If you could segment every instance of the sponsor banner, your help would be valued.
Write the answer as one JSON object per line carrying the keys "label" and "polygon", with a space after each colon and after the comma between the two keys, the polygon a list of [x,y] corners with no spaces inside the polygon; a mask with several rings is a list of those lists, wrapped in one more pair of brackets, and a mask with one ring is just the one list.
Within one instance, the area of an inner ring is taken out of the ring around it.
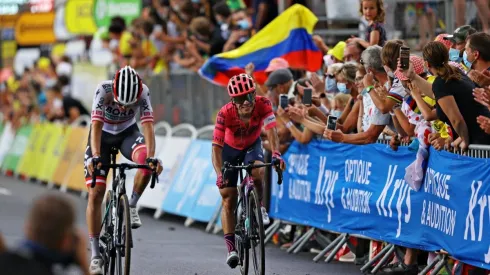
{"label": "sponsor banner", "polygon": [[[204,186],[208,186],[213,177],[212,174],[214,171],[211,160],[211,152],[212,142],[208,140],[201,140],[197,139],[192,141],[181,163],[176,174],[173,178],[171,187],[162,205],[162,210],[174,214],[187,217],[192,215],[192,219],[207,222],[213,214],[208,215],[208,210],[201,212],[195,208],[203,189],[208,190],[208,187],[204,188]],[[200,205],[209,209],[215,200],[212,196],[209,202],[201,199]],[[219,197],[219,190],[215,187],[215,191]],[[210,191],[205,191],[206,194],[210,195]],[[214,175],[214,185],[216,178]],[[215,206],[214,208],[211,212],[215,211]]]}
{"label": "sponsor banner", "polygon": [[0,164],[3,163],[4,158],[6,157],[14,140],[15,136],[15,132],[10,122],[7,122],[7,123],[2,133],[0,140]]}
{"label": "sponsor banner", "polygon": [[29,138],[33,129],[32,125],[27,125],[22,127],[18,130],[13,143],[8,153],[4,159],[2,165],[2,170],[7,171],[15,171],[19,163],[20,159],[24,153],[29,141]]}
{"label": "sponsor banner", "polygon": [[375,144],[360,146],[334,143],[322,140],[313,140],[310,144],[304,145],[294,142],[284,156],[287,165],[282,186],[277,186],[275,176],[273,182],[270,215],[274,218],[337,232],[354,233],[402,246],[431,251],[444,249],[456,258],[474,266],[490,269],[490,238],[484,236],[490,224],[490,171],[487,159],[477,159],[431,150],[428,166],[423,185],[418,192],[413,191],[404,180],[405,168],[415,160],[415,153],[410,151],[405,147],[400,147],[395,153],[387,145]]}
{"label": "sponsor banner", "polygon": [[[60,160],[50,180],[48,180],[56,185],[67,185],[68,183],[68,177],[72,172],[74,164],[72,161],[75,155],[80,154],[83,156],[85,152],[85,147],[87,143],[88,128],[76,127],[72,127],[67,130],[65,139],[66,145],[64,148],[63,152],[60,152]],[[84,185],[79,185],[71,186],[68,185],[68,188],[75,190],[79,190]],[[83,173],[75,176],[77,176],[83,179]]]}
{"label": "sponsor banner", "polygon": [[67,30],[72,34],[81,35],[92,35],[97,31],[97,27],[94,20],[93,13],[94,6],[95,0],[68,0],[65,5],[64,16]]}
{"label": "sponsor banner", "polygon": [[[70,170],[62,184],[66,184],[67,188],[78,191],[88,191],[85,182],[85,176],[88,172],[84,168],[84,159],[87,147],[87,143],[89,131],[89,127],[86,128],[81,128],[80,133],[82,137],[82,142],[78,144],[75,144],[76,148],[72,148],[76,150],[75,151],[71,158]],[[72,131],[76,129],[75,127]]]}
{"label": "sponsor banner", "polygon": [[128,25],[130,24],[133,19],[137,18],[141,15],[142,7],[142,0],[95,0],[93,17],[94,17],[97,27],[108,27],[110,23],[111,18],[115,16],[119,16],[123,17]]}
{"label": "sponsor banner", "polygon": [[51,135],[50,130],[51,128],[49,123],[41,123],[34,128],[35,134],[31,134],[29,145],[26,149],[26,153],[23,155],[19,169],[19,174],[29,177],[33,178],[37,178],[39,169],[41,169],[39,164],[43,161],[41,152],[45,150],[48,142]]}
{"label": "sponsor banner", "polygon": [[34,46],[44,44],[50,44],[56,42],[56,37],[54,31],[55,12],[51,12],[49,13],[23,13],[19,18],[16,23],[15,28],[15,34],[17,43],[22,46]]}
{"label": "sponsor banner", "polygon": [[10,28],[14,28],[15,26],[16,21],[18,20],[19,16],[18,14],[12,14],[10,15],[0,15],[0,27],[1,29]]}

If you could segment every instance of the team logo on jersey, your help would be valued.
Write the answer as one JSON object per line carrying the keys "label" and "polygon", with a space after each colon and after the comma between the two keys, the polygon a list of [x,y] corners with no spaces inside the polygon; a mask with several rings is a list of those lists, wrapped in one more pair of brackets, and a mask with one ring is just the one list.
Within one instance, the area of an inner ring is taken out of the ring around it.
{"label": "team logo on jersey", "polygon": [[133,109],[129,109],[124,111],[122,111],[118,108],[113,108],[109,106],[107,106],[105,110],[105,117],[109,119],[110,120],[120,121],[123,120],[127,120],[135,116],[135,113]]}
{"label": "team logo on jersey", "polygon": [[112,92],[112,85],[110,84],[103,84],[102,87],[105,91],[106,93],[111,92]]}

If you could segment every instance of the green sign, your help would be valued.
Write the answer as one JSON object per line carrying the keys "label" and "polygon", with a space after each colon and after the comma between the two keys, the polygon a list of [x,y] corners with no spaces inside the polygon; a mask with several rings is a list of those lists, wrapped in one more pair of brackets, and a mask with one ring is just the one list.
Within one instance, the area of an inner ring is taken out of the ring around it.
{"label": "green sign", "polygon": [[129,25],[133,19],[137,18],[141,16],[142,8],[142,0],[95,0],[94,11],[94,19],[96,23],[97,27],[109,27],[111,18],[115,16],[119,16],[123,17],[126,21],[127,25]]}
{"label": "green sign", "polygon": [[9,151],[5,157],[1,167],[5,171],[16,171],[19,161],[28,145],[30,135],[32,131],[33,127],[31,125],[27,125],[22,127],[18,130],[13,144]]}

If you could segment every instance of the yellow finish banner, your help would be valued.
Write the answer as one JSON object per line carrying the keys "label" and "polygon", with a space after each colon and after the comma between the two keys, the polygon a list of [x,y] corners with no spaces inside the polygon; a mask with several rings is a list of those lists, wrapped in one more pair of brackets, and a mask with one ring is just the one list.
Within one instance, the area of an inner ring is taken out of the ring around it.
{"label": "yellow finish banner", "polygon": [[97,31],[97,27],[93,15],[94,4],[95,0],[68,0],[65,6],[65,22],[67,29],[71,34],[82,35],[91,35]]}

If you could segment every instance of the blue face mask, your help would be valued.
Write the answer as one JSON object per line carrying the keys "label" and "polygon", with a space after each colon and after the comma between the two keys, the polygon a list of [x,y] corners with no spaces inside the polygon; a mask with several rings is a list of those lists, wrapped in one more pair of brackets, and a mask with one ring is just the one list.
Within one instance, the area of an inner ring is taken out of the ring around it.
{"label": "blue face mask", "polygon": [[338,118],[342,115],[342,111],[338,110],[332,110],[330,114],[330,115],[334,116]]}
{"label": "blue face mask", "polygon": [[238,20],[237,25],[241,28],[239,29],[246,30],[250,29],[250,24],[248,20],[244,19],[243,19],[239,21]]}
{"label": "blue face mask", "polygon": [[472,62],[468,60],[468,57],[466,51],[464,51],[463,56],[463,61],[465,66],[469,69],[471,69],[472,65],[474,61]]}
{"label": "blue face mask", "polygon": [[340,93],[346,94],[350,94],[351,90],[350,92],[350,89],[347,89],[347,87],[345,83],[337,83],[337,87]]}
{"label": "blue face mask", "polygon": [[325,90],[332,93],[338,92],[337,85],[335,78],[333,78],[327,77],[326,79],[325,86]]}
{"label": "blue face mask", "polygon": [[200,2],[200,0],[192,0],[192,3],[199,4]]}
{"label": "blue face mask", "polygon": [[457,62],[461,62],[460,51],[456,49],[452,48],[450,48],[449,53],[449,60],[452,61]]}

